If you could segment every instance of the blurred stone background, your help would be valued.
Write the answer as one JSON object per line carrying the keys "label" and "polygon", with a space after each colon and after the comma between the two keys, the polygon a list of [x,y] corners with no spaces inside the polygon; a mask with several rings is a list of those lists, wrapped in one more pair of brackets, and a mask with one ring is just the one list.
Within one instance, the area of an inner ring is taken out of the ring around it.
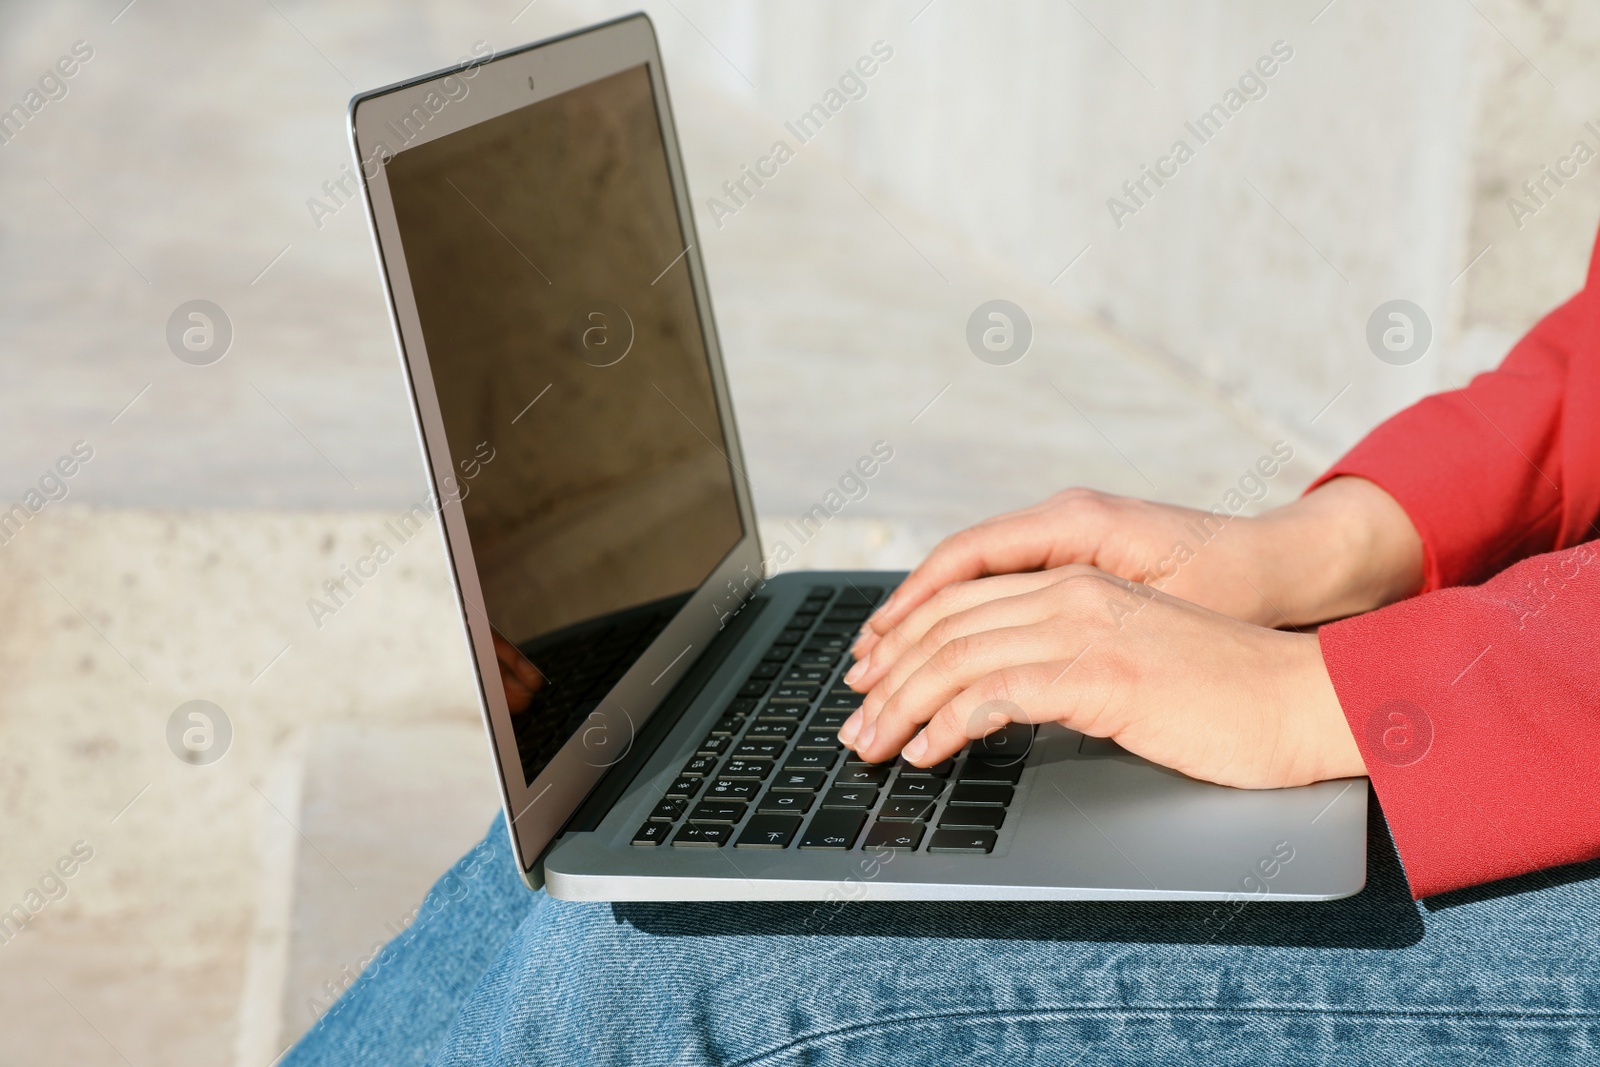
{"label": "blurred stone background", "polygon": [[[426,491],[364,219],[356,205],[317,220],[307,204],[347,161],[345,102],[361,90],[633,9],[606,2],[106,3],[0,5],[0,109],[22,104],[59,57],[92,48],[92,56],[0,144],[0,502],[9,508],[80,440],[94,453],[51,504],[0,545],[0,817],[0,912],[28,902],[48,870],[80,842],[93,855],[0,951],[0,1062],[267,1065],[314,1020],[314,1006],[406,921],[434,876],[480,834],[497,802],[437,536],[416,539],[336,617],[315,628],[304,601]],[[1367,427],[1425,392],[1464,381],[1581,283],[1600,205],[1594,163],[1531,199],[1520,188],[1584,143],[1599,150],[1600,13],[1573,0],[1308,0],[1238,3],[671,0],[647,4],[662,41],[757,504],[768,530],[809,508],[876,439],[892,442],[896,458],[795,565],[907,566],[948,530],[1075,483],[1209,506],[1279,438],[1298,454],[1262,506],[1285,501]],[[1022,305],[1036,330],[1028,356],[1003,368],[977,361],[963,341],[967,316],[992,297]],[[211,367],[180,363],[164,341],[171,311],[196,297],[217,302],[234,325],[231,351]],[[1389,299],[1413,300],[1432,320],[1433,346],[1407,367],[1380,362],[1364,341],[1368,316]],[[234,734],[223,759],[195,767],[168,749],[168,717],[195,698],[224,708]],[[880,39],[894,50],[867,88],[803,146],[785,129]],[[1293,53],[1205,145],[1185,130],[1279,41]],[[735,214],[714,213],[708,199],[781,137],[797,157]],[[1137,206],[1121,189],[1183,137],[1196,153]],[[1113,219],[1111,196],[1139,209]]]}

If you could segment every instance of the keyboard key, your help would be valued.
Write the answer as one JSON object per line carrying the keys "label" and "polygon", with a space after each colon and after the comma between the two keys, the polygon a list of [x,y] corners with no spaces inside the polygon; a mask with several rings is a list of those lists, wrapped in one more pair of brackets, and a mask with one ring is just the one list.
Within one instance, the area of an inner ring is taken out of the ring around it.
{"label": "keyboard key", "polygon": [[792,647],[805,638],[809,628],[804,626],[785,628],[774,640],[774,645],[779,647],[788,646]]}
{"label": "keyboard key", "polygon": [[864,621],[837,618],[831,613],[819,621],[812,631],[811,642],[824,638],[844,638],[846,649],[854,645],[861,635]]}
{"label": "keyboard key", "polygon": [[722,823],[731,824],[736,823],[743,817],[747,806],[741,803],[724,801],[706,801],[697,805],[690,813],[689,820],[693,822]]}
{"label": "keyboard key", "polygon": [[945,784],[942,780],[931,778],[913,778],[897,777],[890,790],[890,797],[927,798],[935,798],[942,792]]}
{"label": "keyboard key", "polygon": [[920,843],[925,831],[925,826],[921,823],[899,823],[878,821],[870,830],[863,844],[864,850],[914,851]]}
{"label": "keyboard key", "polygon": [[707,754],[703,754],[694,756],[679,773],[684,777],[707,777],[714,771],[718,762],[718,756]]}
{"label": "keyboard key", "polygon": [[782,672],[783,668],[781,661],[764,661],[752,671],[751,678],[775,679]]}
{"label": "keyboard key", "polygon": [[1025,765],[1020,761],[1012,762],[968,759],[963,765],[958,777],[960,782],[988,783],[1013,785],[1019,781]]}
{"label": "keyboard key", "polygon": [[796,748],[802,750],[815,750],[836,752],[842,750],[843,746],[839,740],[836,731],[816,730],[809,730],[802,734],[796,744]]}
{"label": "keyboard key", "polygon": [[824,635],[852,638],[859,633],[861,622],[857,621],[836,619],[831,617],[825,619],[812,630],[813,636]]}
{"label": "keyboard key", "polygon": [[739,696],[745,698],[758,698],[765,695],[771,684],[769,680],[754,678],[747,681],[739,691]]}
{"label": "keyboard key", "polygon": [[915,798],[890,799],[879,812],[878,816],[880,820],[897,821],[926,821],[931,818],[934,808],[934,801]]}
{"label": "keyboard key", "polygon": [[885,764],[848,764],[837,774],[835,785],[859,785],[875,787],[881,786],[887,781],[890,768]]}
{"label": "keyboard key", "polygon": [[651,813],[649,817],[650,821],[674,822],[682,815],[686,807],[686,802],[679,799],[668,798],[662,800]]}
{"label": "keyboard key", "polygon": [[1001,807],[1009,805],[1014,795],[1014,790],[1010,785],[958,783],[953,789],[950,799],[950,805],[963,805]]}
{"label": "keyboard key", "polygon": [[985,830],[947,829],[942,828],[934,831],[927,849],[928,853],[987,853],[992,851],[998,837],[994,832]]}
{"label": "keyboard key", "polygon": [[740,698],[731,702],[722,714],[726,717],[744,717],[754,711],[758,701],[754,698]]}
{"label": "keyboard key", "polygon": [[838,596],[837,604],[847,606],[875,606],[882,597],[884,592],[882,587],[871,585],[858,586],[849,584]]}
{"label": "keyboard key", "polygon": [[809,587],[807,593],[807,600],[821,600],[825,601],[830,599],[838,592],[837,587],[830,585],[820,585],[814,585]]}
{"label": "keyboard key", "polygon": [[836,786],[824,797],[823,806],[829,808],[868,809],[876,803],[879,791],[869,786]]}
{"label": "keyboard key", "polygon": [[706,792],[706,799],[747,801],[753,798],[760,789],[760,783],[752,780],[717,779]]}
{"label": "keyboard key", "polygon": [[691,822],[678,831],[671,844],[676,847],[719,847],[725,844],[731,836],[733,827],[729,825]]}
{"label": "keyboard key", "polygon": [[671,830],[671,824],[660,822],[647,822],[637,831],[632,840],[632,844],[636,846],[656,846],[666,840]]}
{"label": "keyboard key", "polygon": [[781,849],[787,847],[802,823],[800,815],[768,815],[758,814],[752,818],[736,842],[735,848],[760,848]]}
{"label": "keyboard key", "polygon": [[713,735],[730,735],[737,734],[744,726],[745,722],[743,718],[731,716],[725,716],[717,721],[711,731]]}
{"label": "keyboard key", "polygon": [[786,746],[782,739],[771,739],[755,738],[741,741],[731,754],[738,759],[756,759],[775,760],[782,754]]}
{"label": "keyboard key", "polygon": [[866,811],[823,809],[812,817],[799,845],[800,849],[835,850],[847,850],[854,843],[866,819]]}
{"label": "keyboard key", "polygon": [[1025,757],[1032,748],[1036,727],[1027,723],[1010,723],[984,738],[973,742],[969,753],[972,757],[993,759],[1001,762],[1019,761]]}
{"label": "keyboard key", "polygon": [[782,677],[785,685],[821,687],[828,682],[831,675],[831,670],[805,667],[796,667],[791,669]]}
{"label": "keyboard key", "polygon": [[871,607],[864,603],[850,604],[841,599],[828,613],[827,620],[854,622],[857,628],[866,620],[871,613]]}
{"label": "keyboard key", "polygon": [[730,779],[748,779],[761,780],[766,778],[775,765],[771,760],[760,760],[732,759],[722,769],[721,776]]}
{"label": "keyboard key", "polygon": [[[770,791],[761,798],[756,810],[760,814],[802,814],[808,811],[815,800],[815,794],[810,792],[774,792]],[[977,810],[993,810],[991,809],[973,809]]]}
{"label": "keyboard key", "polygon": [[693,797],[700,787],[701,781],[695,778],[679,778],[670,786],[666,792],[667,797],[672,798],[687,799]]}
{"label": "keyboard key", "polygon": [[815,700],[821,692],[820,687],[816,686],[790,685],[786,684],[778,687],[769,698],[768,705],[783,703],[796,704],[809,704]]}
{"label": "keyboard key", "polygon": [[787,661],[789,657],[793,652],[792,646],[780,646],[776,645],[769,648],[763,657],[763,662],[773,662],[781,664]]}
{"label": "keyboard key", "polygon": [[805,751],[791,752],[784,762],[784,770],[826,771],[832,768],[838,758],[837,752]]}
{"label": "keyboard key", "polygon": [[786,741],[796,732],[796,724],[774,721],[759,721],[750,727],[745,736],[746,739],[765,738],[780,738]]}
{"label": "keyboard key", "polygon": [[942,828],[999,830],[1007,814],[1005,808],[993,807],[954,806],[947,805],[939,820],[938,826]]}
{"label": "keyboard key", "polygon": [[702,741],[698,748],[698,752],[716,755],[723,753],[731,742],[731,736],[713,734]]}
{"label": "keyboard key", "polygon": [[816,651],[804,650],[795,660],[795,665],[821,667],[830,669],[836,666],[843,655],[842,651]]}
{"label": "keyboard key", "polygon": [[795,723],[808,711],[806,704],[774,704],[770,703],[764,706],[757,718],[761,721],[783,721]]}
{"label": "keyboard key", "polygon": [[808,724],[808,729],[817,730],[827,730],[836,732],[849,717],[850,712],[844,711],[825,711],[819,712],[812,717]]}
{"label": "keyboard key", "polygon": [[803,652],[819,652],[843,654],[853,642],[852,638],[841,635],[823,635],[812,638],[804,647]]}
{"label": "keyboard key", "polygon": [[777,776],[770,787],[774,791],[797,791],[814,792],[821,789],[826,780],[826,774],[820,771],[790,771],[786,770]]}
{"label": "keyboard key", "polygon": [[822,710],[833,710],[852,711],[860,706],[864,699],[864,694],[852,692],[842,694],[832,693],[823,698],[819,706]]}
{"label": "keyboard key", "polygon": [[928,768],[921,768],[902,762],[899,769],[899,774],[902,778],[917,777],[933,777],[947,779],[952,772],[955,762],[951,759],[947,759]]}

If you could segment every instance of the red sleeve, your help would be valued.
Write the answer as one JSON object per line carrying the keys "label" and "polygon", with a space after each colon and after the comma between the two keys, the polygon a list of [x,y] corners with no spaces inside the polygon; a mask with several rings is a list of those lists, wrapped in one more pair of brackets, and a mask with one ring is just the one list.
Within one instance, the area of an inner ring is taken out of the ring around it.
{"label": "red sleeve", "polygon": [[1600,510],[1600,333],[1592,291],[1588,287],[1545,318],[1516,345],[1498,369],[1477,376],[1467,387],[1427,397],[1377,427],[1310,487],[1341,475],[1356,475],[1377,483],[1400,503],[1421,535],[1425,552],[1425,591],[1481,581],[1519,559],[1600,536],[1593,523]]}
{"label": "red sleeve", "polygon": [[1414,896],[1419,897],[1600,856],[1600,795],[1596,767],[1600,760],[1600,541],[1523,561],[1481,586],[1441,590],[1321,628],[1320,637],[1325,662],[1378,794]]}
{"label": "red sleeve", "polygon": [[[1390,825],[1414,894],[1419,897],[1600,855],[1600,790],[1594,783],[1600,743],[1600,541],[1600,487],[1600,248],[1598,243],[1585,289],[1539,323],[1493,372],[1480,375],[1465,388],[1427,398],[1379,426],[1315,483],[1340,475],[1364,476],[1398,500],[1421,535],[1425,553],[1425,595],[1321,629],[1323,656]],[[1463,588],[1514,565],[1480,587]]]}

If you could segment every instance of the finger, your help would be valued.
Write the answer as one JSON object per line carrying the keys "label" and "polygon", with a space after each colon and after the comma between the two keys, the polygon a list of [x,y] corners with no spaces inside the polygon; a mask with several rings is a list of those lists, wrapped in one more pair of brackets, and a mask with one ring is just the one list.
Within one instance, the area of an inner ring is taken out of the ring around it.
{"label": "finger", "polygon": [[502,669],[501,673],[504,692],[509,710],[513,715],[525,710],[530,706],[533,696],[533,690],[526,686],[516,678]]}
{"label": "finger", "polygon": [[972,633],[1041,621],[1059,608],[1050,596],[1041,594],[1071,575],[1070,568],[1024,574],[1010,574],[954,585],[929,601],[896,632],[896,644],[905,649],[889,663],[891,648],[880,649],[886,662],[879,663],[876,653],[864,684],[872,683],[862,704],[870,719],[906,680],[948,642]]}
{"label": "finger", "polygon": [[938,709],[923,729],[906,744],[903,753],[908,762],[918,766],[930,766],[955,755],[969,742],[994,732],[1009,722],[1037,723],[1071,718],[1075,704],[1075,691],[1057,684],[1064,664],[1045,662],[1012,667],[986,675]]}
{"label": "finger", "polygon": [[937,592],[949,584],[997,574],[1040,569],[1050,560],[1053,539],[1041,528],[1042,509],[1034,508],[1007,515],[957,533],[941,542],[919,566],[911,572],[886,602],[869,618],[867,639],[862,642],[861,654],[865,654],[884,635]]}
{"label": "finger", "polygon": [[[940,656],[951,656],[951,650],[940,651],[945,644],[972,635],[1009,628],[1032,627],[1047,635],[1045,646],[1019,645],[1011,649],[1013,656],[1021,657],[1026,650],[1038,651],[1040,660],[1059,658],[1065,638],[1072,645],[1091,642],[1103,620],[1101,613],[1109,585],[1118,588],[1130,584],[1088,566],[1068,565],[1026,578],[1049,580],[1015,595],[980,604],[935,623],[918,644],[907,651],[893,670],[866,695],[849,737],[840,731],[845,744],[865,744],[875,739],[867,731],[877,732],[876,720],[910,677],[926,664],[938,666]],[[1001,585],[1001,579],[989,579],[972,585]]]}
{"label": "finger", "polygon": [[866,690],[866,698],[840,728],[839,738],[850,746],[865,728],[874,722],[882,706],[909,674],[924,665],[945,642],[965,635],[1002,627],[1040,621],[1051,613],[1052,606],[1035,598],[1025,604],[1013,603],[1064,578],[1062,570],[999,577],[951,586],[939,593],[892,634],[874,655],[868,667],[859,666],[865,677],[857,678],[855,667],[845,677],[858,691]]}
{"label": "finger", "polygon": [[518,649],[507,640],[496,633],[493,642],[496,657],[505,669],[532,692],[543,685],[543,677],[536,667],[524,657]]}
{"label": "finger", "polygon": [[535,665],[519,654],[513,664],[513,668],[519,680],[532,691],[537,691],[544,683],[544,677]]}
{"label": "finger", "polygon": [[952,583],[985,576],[982,569],[962,565],[953,558],[956,554],[967,554],[971,548],[959,543],[975,531],[1011,522],[1038,509],[1041,505],[1002,514],[977,522],[971,527],[943,539],[868,618],[861,627],[850,651],[858,660],[865,658],[887,633],[930,597]]}
{"label": "finger", "polygon": [[[859,692],[868,692],[902,664],[908,652],[917,647],[930,631],[944,620],[982,604],[1020,595],[1054,584],[1064,576],[1061,572],[1053,570],[997,576],[981,580],[961,582],[945,587],[911,613],[883,637],[868,659],[857,664],[845,677],[845,681]],[[914,657],[913,669],[924,657]]]}
{"label": "finger", "polygon": [[1026,664],[1054,661],[1061,657],[1063,641],[1058,627],[1033,624],[991,630],[953,639],[940,648],[923,667],[914,672],[900,689],[885,702],[879,715],[864,729],[854,748],[864,759],[875,762],[893,757],[942,708],[983,677]]}

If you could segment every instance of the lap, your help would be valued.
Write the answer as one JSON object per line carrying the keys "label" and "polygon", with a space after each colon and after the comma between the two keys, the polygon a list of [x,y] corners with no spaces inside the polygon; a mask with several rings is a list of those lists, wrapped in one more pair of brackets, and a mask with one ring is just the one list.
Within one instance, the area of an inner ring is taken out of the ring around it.
{"label": "lap", "polygon": [[1377,823],[1367,889],[1346,901],[1310,904],[969,904],[574,904],[527,892],[516,875],[499,820],[484,843],[495,852],[472,877],[455,870],[434,891],[451,897],[393,945],[285,1063],[596,1064],[834,1064],[943,1062],[955,1057],[1019,1064],[1283,1061],[1568,1062],[1600,1053],[1600,991],[1593,940],[1600,909],[1599,871],[1573,868],[1418,906],[1410,900],[1386,836]]}

